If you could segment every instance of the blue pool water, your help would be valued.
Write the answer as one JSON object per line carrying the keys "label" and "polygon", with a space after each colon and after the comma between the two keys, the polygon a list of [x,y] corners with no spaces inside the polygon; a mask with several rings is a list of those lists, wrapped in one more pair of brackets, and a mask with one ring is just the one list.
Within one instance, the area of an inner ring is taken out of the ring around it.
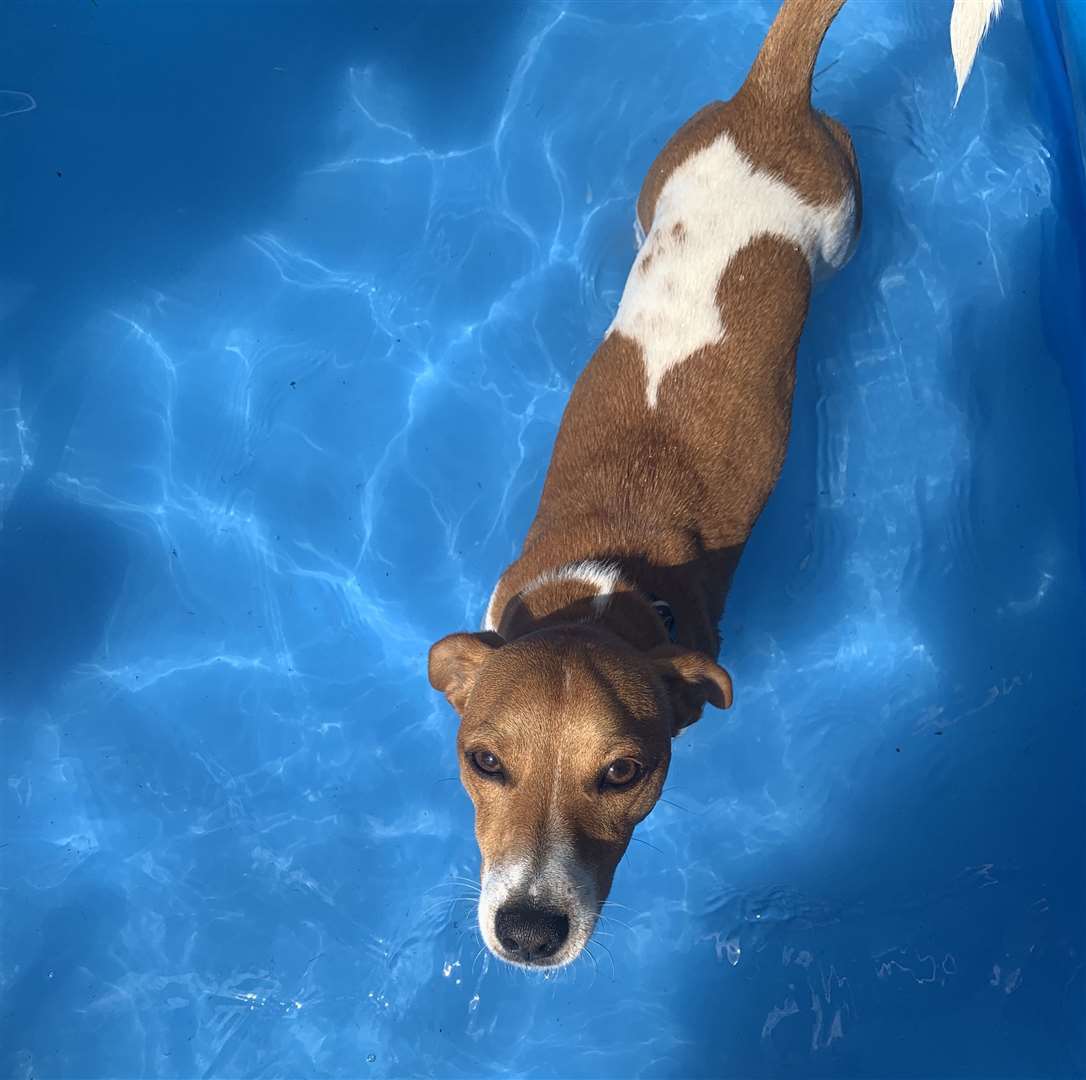
{"label": "blue pool water", "polygon": [[815,97],[853,131],[865,183],[865,233],[855,261],[817,295],[803,342],[790,459],[740,568],[724,628],[738,704],[683,733],[663,802],[643,825],[615,880],[615,918],[588,957],[553,979],[525,978],[482,955],[461,881],[478,873],[469,803],[455,780],[454,717],[425,681],[425,651],[437,635],[478,624],[492,583],[527,529],[567,392],[613,314],[632,255],[633,198],[654,152],[687,114],[737,87],[775,7],[760,3],[180,5],[76,1],[5,5],[1,15],[0,717],[2,721],[0,1068],[10,1077],[771,1076],[1066,1076],[1086,1072],[1086,892],[1082,438],[1083,196],[1075,116],[1061,51],[1084,29],[1069,6],[1009,3],[955,112],[947,36],[950,2],[852,0],[827,37]]}

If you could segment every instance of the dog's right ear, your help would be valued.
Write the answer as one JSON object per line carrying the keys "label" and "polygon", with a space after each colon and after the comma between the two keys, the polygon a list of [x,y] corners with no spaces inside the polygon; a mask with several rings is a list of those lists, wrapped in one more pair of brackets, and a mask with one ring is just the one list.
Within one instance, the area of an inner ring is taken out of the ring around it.
{"label": "dog's right ear", "polygon": [[428,667],[429,680],[433,688],[443,693],[456,711],[461,713],[474,685],[478,672],[493,652],[505,643],[503,638],[497,633],[485,631],[477,633],[462,632],[449,635],[435,643],[430,649]]}

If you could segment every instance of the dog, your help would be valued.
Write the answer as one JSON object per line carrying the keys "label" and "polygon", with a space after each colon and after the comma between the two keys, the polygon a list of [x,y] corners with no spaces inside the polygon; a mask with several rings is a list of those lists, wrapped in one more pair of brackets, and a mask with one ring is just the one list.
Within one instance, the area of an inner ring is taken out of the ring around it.
{"label": "dog", "polygon": [[[811,79],[823,37],[845,0],[784,0],[744,83],[732,99],[705,107],[679,129],[651,165],[636,205],[640,246],[612,325],[573,389],[558,432],[537,513],[518,558],[501,576],[490,600],[482,632],[449,634],[429,650],[429,679],[461,716],[457,741],[462,781],[474,804],[476,834],[482,857],[479,926],[488,950],[510,964],[539,969],[570,964],[588,942],[634,828],[650,812],[665,784],[673,736],[698,719],[706,702],[722,709],[732,705],[732,679],[717,659],[723,606],[741,553],[779,475],[789,434],[797,348],[814,281],[844,266],[854,249],[861,225],[861,182],[850,136],[842,125],[810,106]],[[954,53],[960,91],[983,33],[1002,0],[956,0]]]}

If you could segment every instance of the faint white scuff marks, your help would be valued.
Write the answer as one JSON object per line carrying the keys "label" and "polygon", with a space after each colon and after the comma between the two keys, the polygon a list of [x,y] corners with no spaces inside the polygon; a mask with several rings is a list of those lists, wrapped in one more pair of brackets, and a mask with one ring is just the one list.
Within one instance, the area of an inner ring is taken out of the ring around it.
{"label": "faint white scuff marks", "polygon": [[[222,665],[236,669],[265,667],[294,679],[296,671],[283,626],[281,609],[268,577],[279,574],[280,550],[253,515],[227,503],[216,502],[185,484],[167,483],[160,502],[146,504],[120,498],[96,486],[64,473],[55,475],[51,483],[79,501],[108,511],[124,525],[149,527],[158,538],[170,577],[187,605],[200,603],[192,594],[193,586],[180,568],[174,533],[188,531],[186,525],[217,546],[233,542],[258,581],[265,615],[275,649],[271,660],[223,652],[180,659],[175,657],[152,664],[146,674],[151,683],[181,672]],[[99,671],[132,691],[144,684],[145,665],[133,662],[123,666]]]}
{"label": "faint white scuff marks", "polygon": [[876,977],[882,982],[902,975],[921,985],[935,985],[942,986],[959,972],[956,958],[951,953],[945,953],[941,957],[933,953],[922,953],[903,948],[897,948],[874,957]]}
{"label": "faint white scuff marks", "polygon": [[[23,852],[16,861],[8,851],[8,886],[14,886],[17,881],[37,890],[53,889],[62,883],[84,863],[98,852],[102,846],[103,823],[86,812],[76,811],[57,822],[53,817],[33,845],[33,855]],[[69,758],[58,757],[38,793],[38,805],[46,802],[56,806],[58,793],[84,782],[85,776],[81,764]],[[8,776],[7,781],[9,805],[15,802],[23,813],[30,811],[35,795],[33,782],[29,779]],[[26,839],[17,828],[9,832],[9,840],[16,843]]]}
{"label": "faint white scuff marks", "polygon": [[828,1047],[834,1042],[844,1037],[844,1020],[849,1012],[849,1002],[837,1003],[834,998],[835,990],[847,991],[848,980],[838,976],[831,965],[829,973],[823,977],[822,995],[815,987],[811,987],[812,1009],[814,1016],[811,1035],[811,1049],[813,1053]]}
{"label": "faint white scuff marks", "polygon": [[452,829],[447,815],[434,813],[425,809],[411,809],[396,820],[388,820],[369,815],[364,818],[366,834],[378,842],[421,836],[447,837]]}
{"label": "faint white scuff marks", "polygon": [[563,9],[530,40],[517,65],[499,117],[493,141],[496,154],[501,157],[502,142],[511,116],[521,97],[526,79],[536,60],[545,41],[566,16],[567,12]]}
{"label": "faint white scuff marks", "polygon": [[1013,674],[1001,678],[998,682],[975,694],[972,699],[972,703],[967,702],[955,703],[949,707],[942,705],[931,705],[924,709],[915,722],[913,728],[914,734],[935,731],[941,732],[988,709],[1032,681],[1032,674]]}
{"label": "faint white scuff marks", "polygon": [[1022,977],[1022,970],[1019,966],[1012,969],[1005,969],[1001,964],[993,964],[989,985],[1000,990],[1006,995],[1010,995],[1019,987]]}
{"label": "faint white scuff marks", "polygon": [[381,496],[390,480],[393,465],[398,465],[403,458],[405,441],[414,424],[420,405],[420,399],[435,380],[435,367],[427,356],[422,369],[416,372],[407,395],[404,422],[389,438],[381,454],[372,467],[362,489],[362,543],[360,556],[373,556],[387,562],[387,558],[374,550],[373,537],[381,511]]}
{"label": "faint white scuff marks", "polygon": [[224,352],[238,359],[239,369],[224,389],[223,406],[237,419],[236,423],[222,424],[220,431],[222,468],[235,474],[253,463],[260,448],[265,446],[275,433],[288,432],[321,455],[329,452],[308,433],[283,419],[285,403],[301,383],[312,381],[326,366],[339,367],[336,357],[323,350],[315,349],[304,340],[291,340],[262,343],[255,335],[232,327],[221,347]]}
{"label": "faint white scuff marks", "polygon": [[[713,941],[717,960],[727,960],[733,967],[738,964],[745,949],[752,952],[759,951],[782,926],[800,922],[813,927],[831,925],[840,921],[848,912],[783,886],[747,891],[724,889],[706,905],[714,919],[720,918],[728,928],[705,936],[702,940]],[[794,963],[805,968],[811,966],[812,958],[808,951],[787,947],[782,954],[782,963]]]}
{"label": "faint white scuff marks", "polygon": [[[562,167],[554,152],[554,131],[546,131],[543,140],[543,149],[549,172],[554,182],[559,202],[559,207],[555,229],[548,256],[550,261],[554,262],[566,257],[566,253],[560,249],[560,239],[565,218],[565,189],[569,182],[563,171]],[[590,192],[585,205],[591,205],[591,194]]]}
{"label": "faint white scuff marks", "polygon": [[971,878],[978,888],[983,888],[998,885],[1000,880],[995,874],[995,865],[991,863],[987,863],[974,866],[966,867],[961,876],[967,879]]}
{"label": "faint white scuff marks", "polygon": [[30,430],[23,415],[21,406],[16,398],[9,407],[0,409],[0,513],[15,489],[18,480],[33,464]]}
{"label": "faint white scuff marks", "polygon": [[0,119],[34,111],[38,106],[34,97],[29,92],[13,90],[0,90]]}
{"label": "faint white scuff marks", "polygon": [[319,583],[333,592],[342,610],[345,624],[360,624],[372,632],[387,661],[422,670],[429,638],[410,622],[409,615],[397,605],[384,601],[364,588],[358,576],[358,566],[346,566],[307,542],[299,542],[297,548],[320,562],[322,567],[304,566],[292,558],[284,558],[283,573]]}
{"label": "faint white scuff marks", "polygon": [[274,851],[262,845],[257,845],[251,852],[253,870],[258,873],[266,873],[277,878],[280,884],[288,888],[301,888],[316,895],[327,904],[333,905],[334,897],[300,866],[295,866],[295,858],[293,854]]}
{"label": "faint white scuff marks", "polygon": [[14,799],[23,807],[29,806],[33,797],[33,781],[28,777],[10,776],[7,780],[7,786]]}
{"label": "faint white scuff marks", "polygon": [[162,680],[221,665],[236,671],[259,671],[268,672],[273,669],[262,658],[233,655],[218,654],[213,656],[191,659],[175,663],[161,659],[151,659],[140,665],[130,663],[118,668],[109,668],[96,665],[87,665],[84,671],[93,677],[105,678],[132,693],[140,693],[153,687]]}
{"label": "faint white scuff marks", "polygon": [[789,1016],[798,1014],[799,1006],[793,998],[787,997],[781,1006],[774,1005],[768,1013],[761,1032],[761,1039],[767,1039],[782,1020]]}
{"label": "faint white scuff marks", "polygon": [[329,289],[360,293],[372,287],[368,280],[330,269],[315,259],[290,249],[279,239],[269,234],[246,235],[245,240],[271,263],[284,283],[302,289]]}
{"label": "faint white scuff marks", "polygon": [[354,155],[324,163],[308,171],[312,173],[334,173],[366,165],[397,166],[416,159],[422,159],[435,164],[470,156],[486,149],[487,143],[444,151],[438,151],[420,144],[412,132],[386,120],[378,118],[366,100],[373,92],[378,73],[371,67],[359,69],[352,67],[348,71],[348,93],[353,106],[383,143],[364,154]]}
{"label": "faint white scuff marks", "polygon": [[379,74],[372,66],[348,69],[348,94],[353,106],[375,132],[385,137],[388,145],[384,148],[327,162],[309,171],[313,173],[338,172],[366,165],[397,166],[419,158],[434,164],[441,164],[489,150],[500,159],[504,137],[512,114],[520,100],[525,82],[545,40],[567,14],[561,10],[558,15],[532,38],[520,59],[512,79],[491,140],[473,145],[441,151],[423,145],[409,129],[377,116],[369,103]]}
{"label": "faint white scuff marks", "polygon": [[806,949],[789,946],[785,946],[782,950],[782,966],[786,967],[793,963],[804,968],[809,968],[813,962],[813,957],[811,952]]}
{"label": "faint white scuff marks", "polygon": [[845,503],[848,491],[848,478],[850,423],[849,409],[841,394],[832,392],[821,395],[816,406],[818,443],[818,469],[817,478],[819,495],[824,505],[834,509],[841,509]]}
{"label": "faint white scuff marks", "polygon": [[235,992],[228,996],[246,1007],[251,1011],[271,1005],[285,1010],[284,1015],[290,1015],[292,1011],[303,1009],[303,1003],[297,1000],[285,1001],[278,999],[271,999],[256,992],[249,991],[245,992]]}
{"label": "faint white scuff marks", "polygon": [[213,980],[197,974],[188,986],[183,982],[180,988],[187,992],[178,1004],[196,1006],[201,1030],[205,1032],[195,1063],[200,1075],[209,1076],[238,1072],[238,1059],[244,1057],[251,1043],[268,1039],[269,1023],[273,1022],[280,1037],[290,1042],[308,1042],[306,1011],[319,996],[292,992],[284,986],[282,973],[257,968],[232,972],[224,978]]}
{"label": "faint white scuff marks", "polygon": [[1020,600],[1010,600],[1003,606],[996,609],[1001,614],[1008,612],[1016,616],[1026,614],[1035,610],[1042,604],[1049,592],[1051,586],[1055,580],[1055,575],[1047,571],[1042,571],[1034,593]]}
{"label": "faint white scuff marks", "polygon": [[832,963],[825,972],[820,968],[817,973],[811,969],[811,956],[804,950],[795,962],[807,970],[804,977],[810,997],[810,1009],[800,1009],[801,994],[796,983],[790,981],[789,990],[781,1004],[774,1004],[766,1016],[761,1032],[762,1040],[770,1039],[779,1025],[791,1017],[798,1017],[788,1026],[809,1025],[809,1044],[812,1055],[824,1050],[845,1036],[845,1023],[852,1011],[852,996],[848,978],[838,975]]}
{"label": "faint white scuff marks", "polygon": [[741,958],[742,950],[738,934],[724,935],[714,932],[707,940],[712,940],[714,944],[715,954],[718,961],[726,959],[730,966],[737,966]]}
{"label": "faint white scuff marks", "polygon": [[178,370],[174,359],[156,336],[133,318],[114,311],[110,315],[123,325],[127,326],[133,338],[146,347],[161,367],[166,379],[165,390],[158,395],[161,405],[162,449],[165,456],[165,464],[158,470],[162,478],[163,498],[173,485],[174,467],[174,449],[176,438],[174,422],[174,412],[178,391]]}

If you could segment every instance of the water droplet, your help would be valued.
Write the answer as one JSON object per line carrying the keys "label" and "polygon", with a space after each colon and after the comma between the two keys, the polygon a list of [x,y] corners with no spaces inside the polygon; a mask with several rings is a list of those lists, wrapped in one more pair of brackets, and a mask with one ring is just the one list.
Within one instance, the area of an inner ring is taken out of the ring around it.
{"label": "water droplet", "polygon": [[726,943],[726,954],[729,964],[733,966],[737,965],[741,956],[741,947],[738,938],[729,938]]}

